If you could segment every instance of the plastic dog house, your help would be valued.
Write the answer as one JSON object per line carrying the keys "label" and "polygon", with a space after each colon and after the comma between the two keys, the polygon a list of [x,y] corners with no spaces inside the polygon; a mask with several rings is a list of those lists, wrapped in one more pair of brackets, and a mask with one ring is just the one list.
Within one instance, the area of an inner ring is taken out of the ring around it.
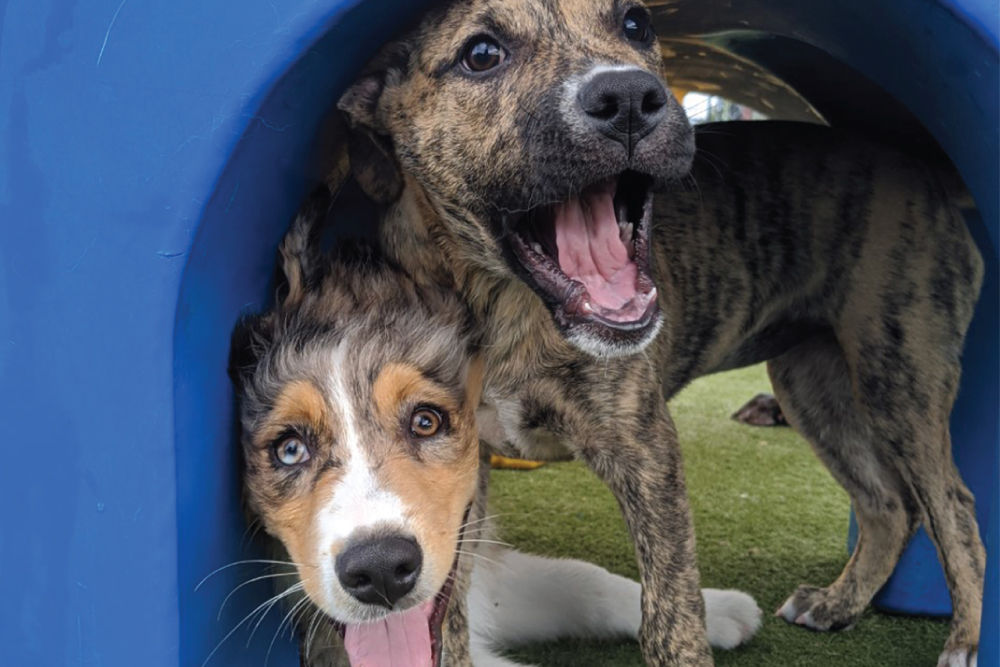
{"label": "plastic dog house", "polygon": [[[7,5],[0,25],[0,430],[8,453],[0,467],[3,530],[0,535],[0,654],[7,665],[201,665],[219,644],[208,665],[262,664],[278,620],[268,620],[248,649],[245,631],[218,643],[254,607],[262,589],[243,588],[216,617],[225,595],[249,576],[238,568],[224,569],[195,591],[200,580],[221,565],[246,557],[230,390],[224,371],[230,330],[239,312],[266,302],[275,245],[308,185],[306,165],[318,124],[340,90],[378,46],[430,3],[413,0],[274,0],[265,3],[149,2],[105,0],[79,4],[44,0]],[[906,2],[902,0],[748,0],[740,2],[688,1],[675,19],[657,8],[661,34],[674,25],[715,36],[713,45],[771,73],[828,120],[884,132],[898,142],[931,135],[959,167],[978,204],[981,218],[970,223],[990,267],[967,347],[963,383],[952,426],[956,458],[975,494],[990,559],[980,665],[997,665],[997,574],[1000,551],[997,502],[998,392],[998,39],[996,3],[989,0]],[[948,608],[936,557],[917,539],[879,600],[886,607],[922,612]],[[270,665],[297,665],[292,645],[279,639],[271,650]]]}

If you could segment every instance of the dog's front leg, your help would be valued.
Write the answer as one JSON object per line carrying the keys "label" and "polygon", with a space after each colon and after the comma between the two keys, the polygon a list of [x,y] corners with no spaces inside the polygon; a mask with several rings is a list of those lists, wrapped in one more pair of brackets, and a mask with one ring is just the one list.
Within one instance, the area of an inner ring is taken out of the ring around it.
{"label": "dog's front leg", "polygon": [[[644,399],[650,401],[625,418],[619,413],[613,421],[592,422],[572,437],[578,453],[610,488],[619,502],[635,546],[642,586],[642,622],[640,640],[644,657],[648,665],[694,667],[712,664],[712,655],[706,637],[704,609],[695,557],[695,541],[683,474],[683,468],[675,428],[659,392]],[[608,428],[610,424],[621,425],[622,430]]]}

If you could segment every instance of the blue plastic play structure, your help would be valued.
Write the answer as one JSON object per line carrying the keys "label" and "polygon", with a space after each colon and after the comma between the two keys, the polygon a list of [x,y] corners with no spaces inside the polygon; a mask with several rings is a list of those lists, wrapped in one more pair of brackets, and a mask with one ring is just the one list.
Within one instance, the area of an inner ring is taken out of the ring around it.
{"label": "blue plastic play structure", "polygon": [[[240,505],[232,400],[225,370],[229,333],[239,313],[267,303],[275,245],[310,183],[307,167],[318,125],[340,91],[377,47],[431,3],[414,0],[270,0],[263,2],[95,0],[85,3],[39,0],[8,3],[0,14],[0,440],[7,449],[0,470],[0,664],[17,666],[112,665],[176,666],[265,664],[298,665],[292,642],[275,637],[281,615],[272,611],[247,646],[250,622],[222,641],[267,594],[268,587],[246,586],[220,607],[229,590],[264,570],[246,565],[225,568],[198,585],[211,572],[236,560],[261,557],[248,547]],[[963,385],[952,426],[956,458],[977,499],[990,562],[980,665],[997,665],[998,435],[998,35],[996,0],[748,0],[714,16],[733,23],[721,44],[783,78],[831,122],[907,129],[914,119],[955,161],[978,204],[979,216],[970,223],[989,265],[987,285],[967,344]],[[879,601],[887,607],[920,612],[948,610],[937,559],[925,538],[916,541]],[[897,105],[876,117],[857,91],[876,90]],[[823,84],[825,73],[838,77],[836,90]]]}

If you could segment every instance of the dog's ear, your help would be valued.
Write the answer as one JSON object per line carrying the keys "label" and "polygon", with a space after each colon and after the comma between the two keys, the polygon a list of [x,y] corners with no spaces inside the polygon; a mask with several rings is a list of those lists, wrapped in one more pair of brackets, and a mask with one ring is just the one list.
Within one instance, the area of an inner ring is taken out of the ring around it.
{"label": "dog's ear", "polygon": [[372,132],[385,133],[386,129],[381,124],[378,118],[378,104],[385,86],[388,71],[375,69],[374,71],[368,70],[345,91],[339,100],[337,106],[346,116],[350,126],[354,129],[362,129]]}
{"label": "dog's ear", "polygon": [[316,283],[322,274],[322,260],[321,239],[322,225],[330,208],[332,199],[329,187],[322,185],[314,190],[303,204],[279,248],[278,272],[276,278],[278,288],[277,301],[281,309],[290,309],[298,305],[310,287]]}
{"label": "dog's ear", "polygon": [[228,365],[228,374],[232,382],[237,396],[241,397],[245,395],[246,387],[256,368],[264,351],[270,344],[273,333],[273,314],[263,315],[244,315],[238,322],[231,335]]}
{"label": "dog's ear", "polygon": [[398,198],[402,190],[402,177],[390,136],[390,131],[380,110],[380,104],[389,81],[395,81],[404,76],[408,63],[408,47],[400,42],[393,42],[385,46],[360,76],[341,97],[337,106],[345,114],[351,130],[348,142],[348,149],[351,171],[363,191],[377,203],[387,204]]}
{"label": "dog's ear", "polygon": [[404,78],[409,67],[409,56],[411,48],[404,41],[393,41],[384,45],[377,54],[365,67],[358,78],[342,95],[337,105],[340,110],[345,113],[351,127],[355,129],[364,129],[379,134],[388,134],[389,130],[379,112],[379,106],[389,81],[398,81]]}
{"label": "dog's ear", "polygon": [[403,187],[402,173],[396,160],[390,141],[386,138],[361,130],[352,132],[348,145],[348,153],[351,173],[364,193],[378,204],[390,204],[400,197]]}
{"label": "dog's ear", "polygon": [[473,412],[478,408],[480,402],[483,383],[485,362],[482,355],[477,352],[470,360],[467,367],[466,376],[466,403]]}

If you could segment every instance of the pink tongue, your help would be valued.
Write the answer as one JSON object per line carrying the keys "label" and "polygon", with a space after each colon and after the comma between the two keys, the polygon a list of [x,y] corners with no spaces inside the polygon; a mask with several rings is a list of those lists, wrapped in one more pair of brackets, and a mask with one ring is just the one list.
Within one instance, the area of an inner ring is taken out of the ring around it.
{"label": "pink tongue", "polygon": [[559,264],[565,275],[585,285],[593,303],[610,310],[619,310],[636,296],[637,265],[629,259],[627,249],[621,240],[613,203],[613,182],[595,188],[556,207],[554,221]]}
{"label": "pink tongue", "polygon": [[400,613],[394,613],[376,622],[346,625],[345,645],[352,667],[431,667],[432,654],[429,621],[433,608],[433,601],[428,602]]}

